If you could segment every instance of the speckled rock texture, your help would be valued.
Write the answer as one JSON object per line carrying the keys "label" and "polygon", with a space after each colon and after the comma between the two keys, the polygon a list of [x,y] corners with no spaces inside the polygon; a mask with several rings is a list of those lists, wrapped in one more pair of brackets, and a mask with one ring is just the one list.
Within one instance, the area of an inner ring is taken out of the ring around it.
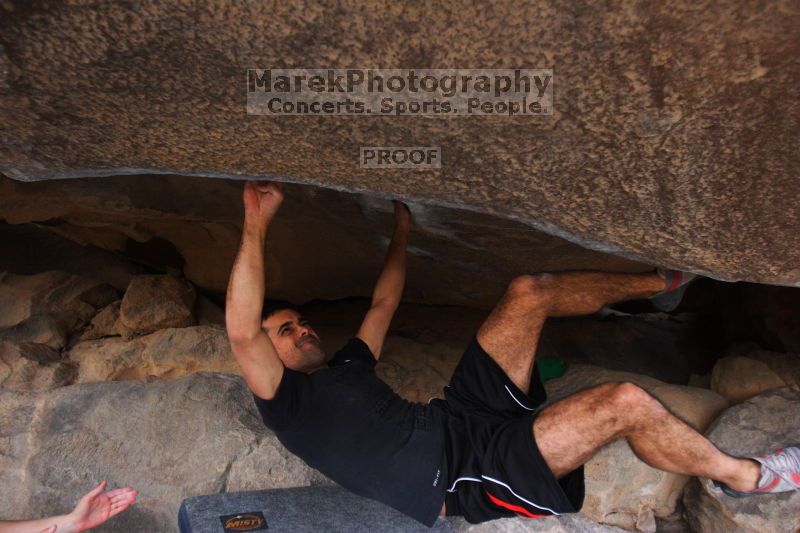
{"label": "speckled rock texture", "polygon": [[78,369],[63,356],[73,334],[86,326],[99,309],[118,298],[116,291],[110,286],[101,282],[63,272],[48,271],[29,276],[0,271],[0,388],[19,391],[52,389],[68,384],[75,378]]}
{"label": "speckled rock texture", "polygon": [[194,309],[196,298],[196,291],[191,284],[177,277],[169,275],[141,275],[133,278],[128,286],[121,303],[119,315],[119,327],[126,338],[149,333],[166,328],[175,327],[182,328],[196,324]]}
{"label": "speckled rock texture", "polygon": [[[107,479],[110,486],[134,486],[140,491],[137,504],[105,526],[104,531],[133,532],[177,532],[177,510],[182,498],[226,490],[234,491],[254,487],[300,486],[327,481],[283,448],[272,433],[263,426],[257,414],[250,394],[240,377],[197,373],[177,381],[145,383],[131,381],[87,384],[61,388],[47,393],[0,392],[0,485],[17,488],[0,498],[0,519],[42,516],[43,508],[55,514],[69,510],[79,495],[98,479]],[[253,466],[268,464],[269,468],[240,470],[237,464],[243,461]]]}
{"label": "speckled rock texture", "polygon": [[196,372],[223,372],[240,374],[241,370],[233,357],[225,330],[222,326],[205,325],[180,328],[167,328],[148,335],[128,340],[118,337],[113,337],[79,342],[67,352],[67,357],[79,370],[75,379],[75,383],[145,378],[149,376],[172,378]]}
{"label": "speckled rock texture", "polygon": [[[724,397],[733,404],[740,403],[767,390],[788,386],[786,382],[764,362],[747,357],[729,356],[721,359],[715,364],[711,376],[710,388]],[[791,354],[784,354],[789,358],[797,359],[797,366],[800,367],[800,359]]]}
{"label": "speckled rock texture", "polygon": [[[788,0],[765,5],[742,0],[578,5],[565,1],[487,4],[480,1],[435,3],[399,2],[367,8],[354,2],[329,4],[156,2],[107,4],[30,2],[19,0],[0,3],[0,173],[21,181],[150,172],[237,178],[269,177],[384,198],[397,197],[426,205],[453,206],[512,219],[599,250],[728,279],[787,285],[800,285],[800,215],[796,199],[800,190],[799,85],[800,5]],[[534,118],[305,117],[248,116],[245,111],[245,71],[249,68],[355,67],[400,68],[554,68],[554,115]],[[356,153],[361,146],[442,146],[442,170],[367,170],[358,167]]]}
{"label": "speckled rock texture", "polygon": [[79,329],[88,323],[100,308],[117,299],[117,293],[113,288],[101,282],[56,271],[48,271],[29,276],[0,271],[0,341],[40,344],[58,352],[64,348],[72,331]]}
{"label": "speckled rock texture", "polygon": [[740,343],[732,345],[728,350],[728,356],[737,356],[750,358],[764,363],[771,371],[780,376],[786,386],[790,387],[800,392],[800,353],[780,353],[762,349],[757,345],[753,343]]}
{"label": "speckled rock texture", "polygon": [[5,341],[0,341],[0,388],[7,390],[27,391],[36,390],[48,390],[63,386],[71,382],[77,373],[76,367],[68,361],[61,360],[58,352],[43,344],[31,343],[17,343]]}
{"label": "speckled rock texture", "polygon": [[709,387],[728,399],[732,404],[736,404],[773,388],[789,387],[800,393],[800,353],[781,353],[763,349],[755,343],[742,342],[734,344],[728,348],[726,355],[715,363],[710,376]]}
{"label": "speckled rock texture", "polygon": [[90,322],[88,327],[81,333],[80,340],[91,340],[100,339],[105,337],[122,335],[124,331],[118,322],[121,300],[109,304],[101,309]]}
{"label": "speckled rock texture", "polygon": [[[800,492],[790,492],[737,499],[727,496],[707,479],[691,481],[684,495],[687,519],[693,530],[711,533],[796,533],[800,528]],[[765,392],[727,410],[713,424],[706,435],[722,450],[734,456],[745,457],[769,453],[782,446],[800,443],[800,393],[790,388],[782,388]]]}

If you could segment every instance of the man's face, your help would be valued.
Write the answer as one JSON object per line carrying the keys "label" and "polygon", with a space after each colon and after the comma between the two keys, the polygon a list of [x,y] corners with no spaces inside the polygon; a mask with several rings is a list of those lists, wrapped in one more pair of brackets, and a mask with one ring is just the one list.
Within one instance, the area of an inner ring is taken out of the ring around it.
{"label": "man's face", "polygon": [[295,311],[290,309],[284,309],[276,312],[267,317],[262,323],[280,358],[286,367],[299,371],[311,371],[323,366],[327,358],[325,353],[322,349],[319,337],[306,320]]}

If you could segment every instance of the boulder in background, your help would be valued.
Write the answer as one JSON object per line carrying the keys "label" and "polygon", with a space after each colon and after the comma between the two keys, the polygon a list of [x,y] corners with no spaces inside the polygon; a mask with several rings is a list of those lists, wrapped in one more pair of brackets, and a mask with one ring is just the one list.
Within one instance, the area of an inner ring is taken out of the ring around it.
{"label": "boulder in background", "polygon": [[195,372],[223,372],[239,374],[241,370],[232,355],[225,330],[221,326],[207,325],[181,328],[166,328],[147,335],[132,338],[112,337],[80,342],[68,352],[68,357],[79,369],[76,379],[78,383],[101,381],[111,381],[152,377],[175,378]]}
{"label": "boulder in background", "polygon": [[765,391],[786,386],[786,382],[765,363],[748,357],[728,356],[719,360],[714,366],[711,376],[711,389],[723,396],[733,404],[740,403]]}
{"label": "boulder in background", "polygon": [[123,335],[128,338],[153,332],[163,328],[184,327],[195,325],[194,308],[196,293],[194,287],[186,281],[171,275],[140,275],[133,278],[127,288],[120,307],[119,322]]}
{"label": "boulder in background", "polygon": [[89,325],[80,336],[80,340],[92,340],[106,337],[122,335],[124,331],[121,331],[119,320],[121,300],[109,304],[100,310],[91,321]]}
{"label": "boulder in background", "polygon": [[56,271],[51,271],[28,276],[13,274],[6,272],[0,273],[0,340],[15,342],[30,342],[46,345],[55,350],[60,350],[65,347],[71,332],[81,329],[95,314],[97,310],[118,298],[116,291],[110,286],[104,283]]}
{"label": "boulder in background", "polygon": [[[800,491],[761,495],[741,499],[727,496],[707,479],[696,479],[691,482],[683,498],[687,520],[692,528],[703,533],[795,533],[800,527]],[[764,392],[726,410],[713,424],[706,434],[710,440],[723,451],[737,457],[748,457],[769,453],[785,445],[800,443],[800,393],[790,388],[782,388]]]}

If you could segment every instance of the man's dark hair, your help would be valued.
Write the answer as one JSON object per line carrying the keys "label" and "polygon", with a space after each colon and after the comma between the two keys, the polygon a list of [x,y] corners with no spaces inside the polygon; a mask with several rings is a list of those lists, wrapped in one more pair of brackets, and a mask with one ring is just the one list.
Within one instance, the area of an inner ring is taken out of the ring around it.
{"label": "man's dark hair", "polygon": [[262,309],[261,320],[264,320],[276,312],[288,309],[293,310],[298,313],[300,313],[299,309],[289,301],[277,299],[271,299],[269,300],[265,300]]}

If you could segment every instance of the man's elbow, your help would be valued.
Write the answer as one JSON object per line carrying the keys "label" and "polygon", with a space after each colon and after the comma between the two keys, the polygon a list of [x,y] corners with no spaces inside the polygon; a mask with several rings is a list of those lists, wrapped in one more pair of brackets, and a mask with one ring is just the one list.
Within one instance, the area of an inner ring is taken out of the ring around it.
{"label": "man's elbow", "polygon": [[250,345],[256,338],[258,334],[254,334],[247,332],[234,332],[228,331],[228,340],[232,347],[243,346]]}
{"label": "man's elbow", "polygon": [[232,345],[241,344],[247,344],[255,340],[259,335],[263,334],[263,330],[260,327],[260,325],[256,326],[249,324],[243,324],[234,320],[226,319],[226,330],[229,341]]}
{"label": "man's elbow", "polygon": [[373,298],[371,305],[371,310],[380,310],[386,312],[394,313],[400,305],[400,299],[391,297],[383,297],[379,298]]}

